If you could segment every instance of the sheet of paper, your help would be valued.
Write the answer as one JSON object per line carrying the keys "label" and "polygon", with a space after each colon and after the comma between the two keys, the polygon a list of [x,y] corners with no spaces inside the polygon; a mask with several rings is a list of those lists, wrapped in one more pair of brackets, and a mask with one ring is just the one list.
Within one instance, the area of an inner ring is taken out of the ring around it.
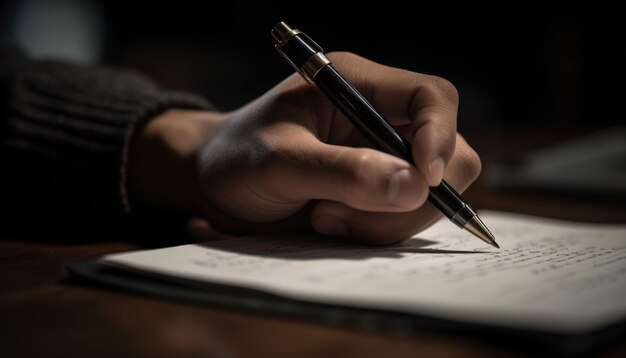
{"label": "sheet of paper", "polygon": [[626,318],[626,226],[585,225],[496,212],[482,212],[481,216],[497,238],[502,250],[494,249],[443,219],[428,230],[397,245],[381,247],[355,245],[334,238],[285,236],[263,237],[247,237],[161,249],[108,255],[101,262],[171,279],[181,279],[225,284],[256,289],[302,300],[414,313],[457,320],[567,333],[585,332]]}

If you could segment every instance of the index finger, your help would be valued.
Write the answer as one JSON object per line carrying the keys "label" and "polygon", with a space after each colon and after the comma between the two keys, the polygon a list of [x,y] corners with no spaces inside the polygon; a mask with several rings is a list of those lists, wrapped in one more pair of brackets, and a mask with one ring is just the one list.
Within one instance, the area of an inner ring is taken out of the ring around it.
{"label": "index finger", "polygon": [[329,57],[338,71],[344,75],[374,106],[391,124],[397,127],[404,126],[410,128],[409,134],[403,131],[406,138],[412,143],[413,149],[414,164],[428,180],[430,186],[434,186],[440,183],[446,166],[454,152],[456,133],[456,124],[458,105],[458,94],[454,86],[445,79],[381,65],[353,54],[341,53],[330,53]]}

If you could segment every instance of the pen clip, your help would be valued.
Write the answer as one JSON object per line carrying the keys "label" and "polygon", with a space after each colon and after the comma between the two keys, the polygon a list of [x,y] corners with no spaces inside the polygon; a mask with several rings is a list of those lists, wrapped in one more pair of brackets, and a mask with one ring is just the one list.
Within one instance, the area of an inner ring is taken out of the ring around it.
{"label": "pen clip", "polygon": [[312,84],[313,82],[311,78],[303,71],[295,65],[295,64],[282,50],[278,44],[277,45],[276,43],[275,48],[278,52],[291,66],[293,68],[304,78],[307,83]]}

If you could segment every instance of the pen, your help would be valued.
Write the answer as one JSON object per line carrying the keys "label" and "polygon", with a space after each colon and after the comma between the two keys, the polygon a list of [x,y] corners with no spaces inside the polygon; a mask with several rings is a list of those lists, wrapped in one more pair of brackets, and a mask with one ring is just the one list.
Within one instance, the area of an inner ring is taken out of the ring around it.
{"label": "pen", "polygon": [[[376,148],[404,159],[410,163],[414,164],[410,143],[400,136],[392,127],[358,91],[342,77],[333,66],[330,60],[325,56],[321,47],[309,37],[297,29],[292,29],[285,22],[281,22],[272,29],[271,34],[277,42],[275,48],[296,71],[310,84],[315,84],[331,101]],[[459,227],[466,230],[492,246],[499,248],[494,237],[475,212],[448,183],[442,180],[440,185],[429,188],[428,200],[449,219]]]}

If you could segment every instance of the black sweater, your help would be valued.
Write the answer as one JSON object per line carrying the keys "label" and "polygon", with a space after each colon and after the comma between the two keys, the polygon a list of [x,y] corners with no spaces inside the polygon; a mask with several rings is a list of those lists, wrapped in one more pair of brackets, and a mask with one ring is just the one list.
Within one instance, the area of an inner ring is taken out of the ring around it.
{"label": "black sweater", "polygon": [[56,222],[73,222],[77,220],[103,223],[106,227],[128,221],[131,208],[126,191],[126,167],[129,141],[137,124],[149,119],[169,108],[210,109],[209,103],[195,95],[161,89],[144,76],[132,71],[100,67],[86,67],[51,61],[31,61],[16,47],[5,41],[0,41],[0,204],[3,214],[0,222],[26,216],[35,220],[52,218]]}

